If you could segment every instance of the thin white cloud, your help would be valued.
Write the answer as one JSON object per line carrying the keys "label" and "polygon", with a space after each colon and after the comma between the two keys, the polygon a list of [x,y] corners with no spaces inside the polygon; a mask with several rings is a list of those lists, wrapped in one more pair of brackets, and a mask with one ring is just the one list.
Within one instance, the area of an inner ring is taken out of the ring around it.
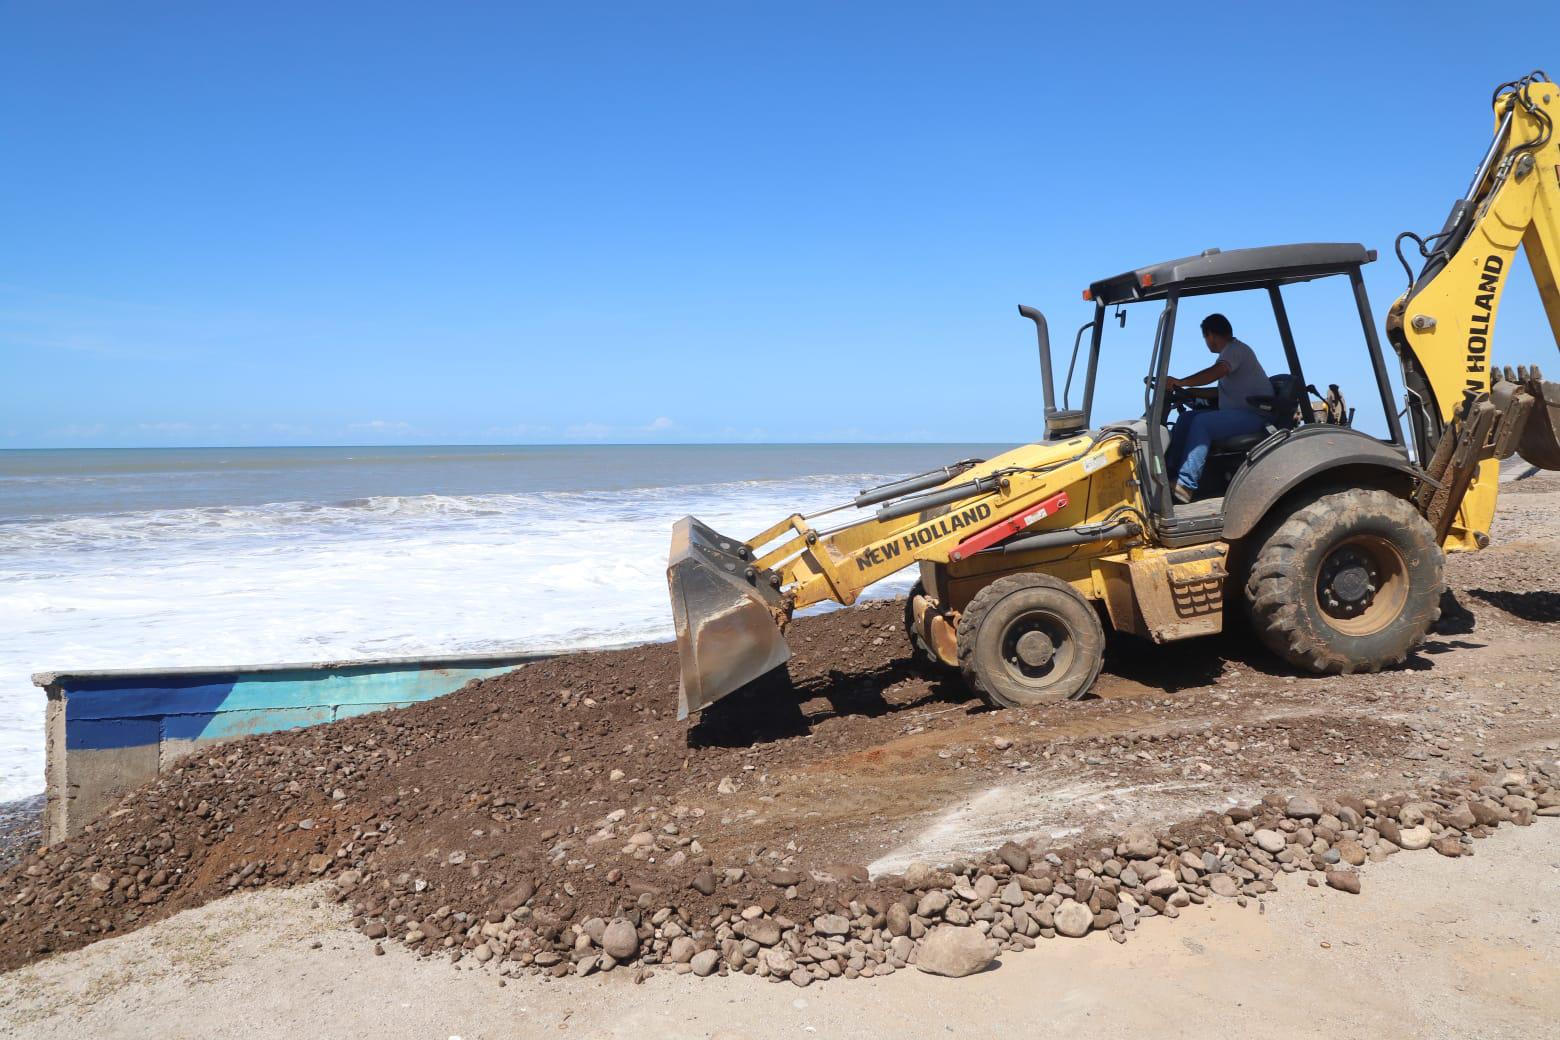
{"label": "thin white cloud", "polygon": [[646,432],[656,432],[669,430],[675,427],[673,420],[665,416],[661,416],[653,420],[646,428]]}
{"label": "thin white cloud", "polygon": [[412,430],[411,424],[403,421],[395,421],[379,419],[375,419],[366,422],[351,424],[349,428],[353,430],[360,430],[379,433],[406,432]]}
{"label": "thin white cloud", "polygon": [[566,431],[567,437],[592,440],[605,440],[612,432],[612,427],[596,422],[586,422],[569,426]]}

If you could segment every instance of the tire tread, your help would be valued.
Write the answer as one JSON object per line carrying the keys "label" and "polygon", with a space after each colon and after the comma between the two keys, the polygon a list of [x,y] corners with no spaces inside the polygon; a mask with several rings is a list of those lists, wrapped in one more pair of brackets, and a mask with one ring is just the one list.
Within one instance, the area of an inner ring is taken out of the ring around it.
{"label": "tire tread", "polygon": [[1266,646],[1292,665],[1315,673],[1330,674],[1370,673],[1401,665],[1411,651],[1420,645],[1440,614],[1439,600],[1446,586],[1438,568],[1433,606],[1424,625],[1402,647],[1374,660],[1354,658],[1315,636],[1302,621],[1301,598],[1310,595],[1296,566],[1326,520],[1338,513],[1385,516],[1405,531],[1415,531],[1438,553],[1427,523],[1409,502],[1386,491],[1370,489],[1325,491],[1289,515],[1268,535],[1250,566],[1245,591],[1253,628]]}

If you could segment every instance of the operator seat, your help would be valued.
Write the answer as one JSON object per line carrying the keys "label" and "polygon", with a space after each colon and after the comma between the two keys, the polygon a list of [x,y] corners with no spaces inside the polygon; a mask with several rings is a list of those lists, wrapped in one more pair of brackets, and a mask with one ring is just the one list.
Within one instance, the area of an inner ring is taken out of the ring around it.
{"label": "operator seat", "polygon": [[1279,373],[1268,378],[1274,392],[1270,395],[1251,396],[1247,399],[1250,408],[1264,416],[1266,427],[1263,431],[1236,435],[1231,437],[1214,440],[1210,446],[1210,454],[1245,454],[1278,430],[1291,429],[1296,425],[1302,387],[1291,373]]}

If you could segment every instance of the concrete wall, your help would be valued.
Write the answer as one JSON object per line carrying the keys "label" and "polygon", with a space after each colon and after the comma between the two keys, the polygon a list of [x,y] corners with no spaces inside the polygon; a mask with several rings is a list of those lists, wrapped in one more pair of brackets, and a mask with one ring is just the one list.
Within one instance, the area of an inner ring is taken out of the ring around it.
{"label": "concrete wall", "polygon": [[39,673],[32,680],[47,691],[45,840],[52,843],[79,832],[92,818],[196,748],[248,735],[304,727],[433,698],[454,691],[472,680],[499,674],[546,655],[526,654],[308,664],[289,664],[158,671],[143,670]]}

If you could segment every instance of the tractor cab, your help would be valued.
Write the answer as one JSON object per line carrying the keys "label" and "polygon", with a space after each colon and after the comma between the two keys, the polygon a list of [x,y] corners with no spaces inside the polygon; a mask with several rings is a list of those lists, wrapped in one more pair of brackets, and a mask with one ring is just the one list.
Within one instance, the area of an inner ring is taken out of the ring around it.
{"label": "tractor cab", "polygon": [[[1227,496],[1249,478],[1256,462],[1291,442],[1303,444],[1313,431],[1337,434],[1345,430],[1371,445],[1362,448],[1368,455],[1395,454],[1407,465],[1408,453],[1361,273],[1362,266],[1375,260],[1376,252],[1354,243],[1308,243],[1223,251],[1212,249],[1198,255],[1150,265],[1092,283],[1082,296],[1094,305],[1093,318],[1077,330],[1060,406],[1056,406],[1045,318],[1031,308],[1019,308],[1039,329],[1048,439],[1067,438],[1089,429],[1106,322],[1118,317],[1124,327],[1127,308],[1146,303],[1156,312],[1141,418],[1128,423],[1137,430],[1143,496],[1159,534],[1170,544],[1190,544],[1224,537]],[[1212,387],[1166,389],[1167,376],[1201,371],[1215,360],[1204,348],[1197,321],[1206,313],[1222,309],[1213,296],[1253,292],[1271,308],[1277,343],[1252,341],[1266,367],[1268,392],[1246,397],[1246,410],[1261,418],[1246,423],[1247,430],[1213,439],[1194,500],[1177,503],[1173,493],[1176,475],[1166,467],[1172,429],[1199,411],[1217,406]],[[1305,370],[1285,304],[1284,288],[1295,284],[1335,276],[1348,278],[1359,317],[1361,334],[1381,400],[1389,436],[1379,439],[1351,429],[1353,415],[1336,383],[1319,392]],[[1070,407],[1070,398],[1086,334],[1088,346],[1083,361],[1081,407]],[[1193,297],[1209,297],[1205,304],[1183,317],[1181,302]],[[1336,451],[1337,436],[1313,439],[1316,451]]]}

